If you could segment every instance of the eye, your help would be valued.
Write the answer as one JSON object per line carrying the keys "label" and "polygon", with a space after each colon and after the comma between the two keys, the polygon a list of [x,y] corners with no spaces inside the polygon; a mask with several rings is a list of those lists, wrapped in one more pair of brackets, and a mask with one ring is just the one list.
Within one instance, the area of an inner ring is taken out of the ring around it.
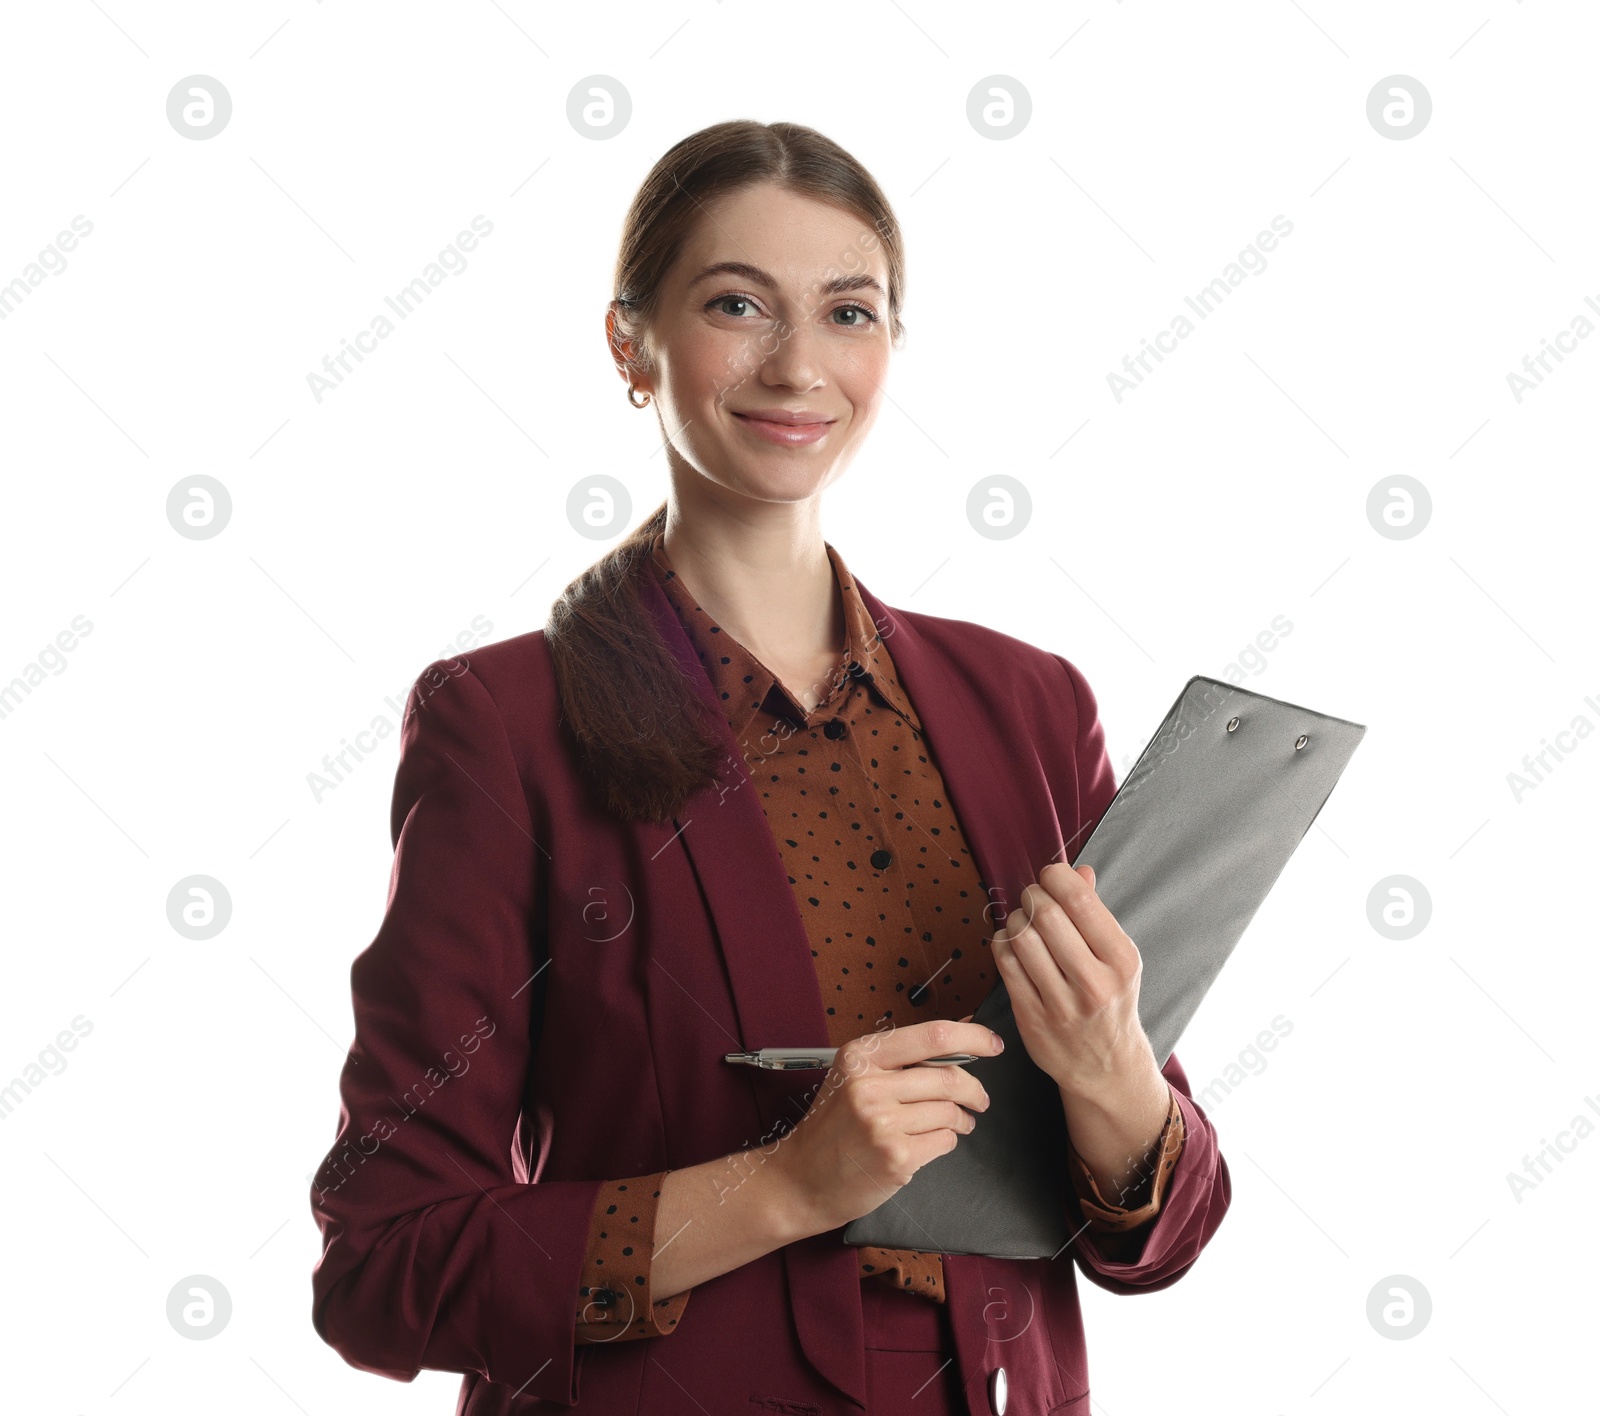
{"label": "eye", "polygon": [[843,327],[865,327],[879,322],[879,317],[876,312],[869,307],[861,304],[852,304],[840,307],[832,313],[837,314],[853,314],[860,317],[848,321]]}
{"label": "eye", "polygon": [[754,307],[754,301],[750,298],[742,295],[731,294],[713,298],[705,308],[715,310],[736,319],[746,317],[742,314],[721,307],[731,304]]}

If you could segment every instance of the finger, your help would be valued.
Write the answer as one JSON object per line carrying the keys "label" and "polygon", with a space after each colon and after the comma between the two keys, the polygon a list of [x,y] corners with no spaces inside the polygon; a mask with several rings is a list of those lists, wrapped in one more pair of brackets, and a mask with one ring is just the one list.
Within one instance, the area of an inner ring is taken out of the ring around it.
{"label": "finger", "polygon": [[952,1129],[963,1135],[974,1128],[976,1123],[971,1114],[947,1101],[928,1100],[908,1104],[897,1113],[897,1120],[906,1135],[920,1134],[940,1129]]}
{"label": "finger", "polygon": [[[898,1069],[930,1057],[959,1052],[967,1052],[979,1057],[996,1055],[1001,1049],[999,1037],[991,1028],[971,1022],[957,1022],[949,1020],[931,1020],[897,1028],[888,1033],[876,1033],[861,1040],[861,1051],[869,1060],[867,1066],[884,1069]],[[846,1044],[846,1048],[854,1048],[856,1044]]]}
{"label": "finger", "polygon": [[[1124,934],[1114,960],[1095,955],[1064,909],[1037,885],[1029,886],[1044,903],[1033,902],[1037,918],[1033,927],[1021,933],[1016,941],[1018,955],[1028,967],[1050,1018],[1083,1023],[1115,1004],[1131,988],[1136,989],[1139,970],[1138,950]],[[1035,936],[1042,935],[1042,943],[1033,943]],[[1052,974],[1049,964],[1057,965]]]}
{"label": "finger", "polygon": [[1088,880],[1075,869],[1054,862],[1041,871],[1037,884],[1060,908],[1073,925],[1077,935],[1096,958],[1109,963],[1125,962],[1131,942],[1093,887],[1092,867],[1084,866],[1092,875]]}
{"label": "finger", "polygon": [[975,1111],[985,1110],[986,1090],[977,1076],[956,1063],[936,1066],[912,1065],[898,1070],[887,1077],[875,1078],[874,1085],[881,1095],[891,1096],[902,1104],[943,1099],[953,1100]]}
{"label": "finger", "polygon": [[1054,1015],[1082,1012],[1082,1001],[1094,997],[1096,990],[1096,974],[1102,971],[1098,960],[1083,939],[1067,913],[1051,895],[1037,884],[1030,884],[1021,895],[1022,906],[1007,920],[1015,955],[1024,966],[1041,999]]}
{"label": "finger", "polygon": [[[1073,918],[1052,891],[1036,881],[1023,888],[1019,899],[1019,906],[1008,919],[1008,933],[1018,937],[1030,926],[1049,948],[1063,970],[1069,973],[1093,965],[1096,955],[1080,932]],[[1063,865],[1058,868],[1068,873],[1080,889],[1087,889],[1081,876]],[[1041,882],[1056,866],[1047,866],[1041,874]]]}
{"label": "finger", "polygon": [[[1038,987],[1032,977],[1028,968],[1018,957],[1015,950],[1015,941],[1005,932],[1001,932],[991,942],[991,950],[1001,979],[1005,984],[1015,1012],[1033,1010],[1036,1017],[1042,1014],[1043,1006]],[[1059,975],[1060,971],[1052,965],[1052,971]]]}

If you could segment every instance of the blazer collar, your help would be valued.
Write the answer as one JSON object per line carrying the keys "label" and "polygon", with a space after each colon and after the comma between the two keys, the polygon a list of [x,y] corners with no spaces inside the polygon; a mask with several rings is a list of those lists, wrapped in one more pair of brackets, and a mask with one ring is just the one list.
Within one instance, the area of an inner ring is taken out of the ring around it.
{"label": "blazer collar", "polygon": [[[693,795],[675,820],[676,832],[699,880],[725,960],[737,1014],[740,1048],[828,1045],[826,1015],[806,933],[783,863],[744,765],[741,747],[725,714],[716,716],[728,751],[720,782]],[[979,655],[954,657],[904,615],[885,606],[860,581],[850,581],[881,643],[893,643],[894,688],[903,685],[908,709],[914,701],[990,900],[984,915],[997,929],[1042,862],[1030,862],[1018,816],[1055,820],[1047,794],[994,739],[983,704],[986,689]],[[864,1406],[866,1400],[864,1334],[856,1251],[832,1231],[785,1247],[785,1262],[798,1335],[809,1360],[833,1385]],[[765,1133],[775,1134],[803,1117],[818,1075],[747,1070]],[[709,704],[723,705],[657,574],[642,575],[644,600],[663,638]],[[950,1256],[946,1268],[962,1276],[961,1289],[971,1293],[970,1273],[982,1271],[976,1256]],[[968,1322],[958,1332],[970,1372],[982,1356]],[[1020,755],[1027,743],[1005,744]]]}

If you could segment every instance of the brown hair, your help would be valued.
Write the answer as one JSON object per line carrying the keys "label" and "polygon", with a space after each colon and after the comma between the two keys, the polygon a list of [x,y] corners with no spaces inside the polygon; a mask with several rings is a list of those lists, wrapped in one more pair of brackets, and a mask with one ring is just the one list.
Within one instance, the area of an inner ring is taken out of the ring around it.
{"label": "brown hair", "polygon": [[[715,729],[715,706],[701,694],[659,633],[646,605],[641,582],[655,537],[665,526],[669,503],[663,502],[643,522],[565,588],[552,607],[544,635],[552,656],[564,722],[579,764],[605,809],[623,818],[663,822],[676,815],[693,792],[715,784],[726,753]],[[663,284],[704,206],[715,198],[763,181],[850,211],[875,229],[888,269],[888,330],[896,346],[902,341],[903,249],[900,229],[883,192],[857,160],[825,136],[803,125],[736,120],[712,125],[682,139],[662,156],[640,187],[626,215],[615,275],[615,341],[633,340],[640,367],[650,368],[649,331]]]}

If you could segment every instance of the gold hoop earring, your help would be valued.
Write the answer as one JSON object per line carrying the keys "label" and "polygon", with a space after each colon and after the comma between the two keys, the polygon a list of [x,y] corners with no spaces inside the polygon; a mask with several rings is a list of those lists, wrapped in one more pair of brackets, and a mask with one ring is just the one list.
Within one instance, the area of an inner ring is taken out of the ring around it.
{"label": "gold hoop earring", "polygon": [[648,391],[644,392],[642,402],[635,399],[634,395],[638,391],[633,383],[629,380],[627,391],[628,402],[637,408],[644,408],[650,403],[651,395]]}

